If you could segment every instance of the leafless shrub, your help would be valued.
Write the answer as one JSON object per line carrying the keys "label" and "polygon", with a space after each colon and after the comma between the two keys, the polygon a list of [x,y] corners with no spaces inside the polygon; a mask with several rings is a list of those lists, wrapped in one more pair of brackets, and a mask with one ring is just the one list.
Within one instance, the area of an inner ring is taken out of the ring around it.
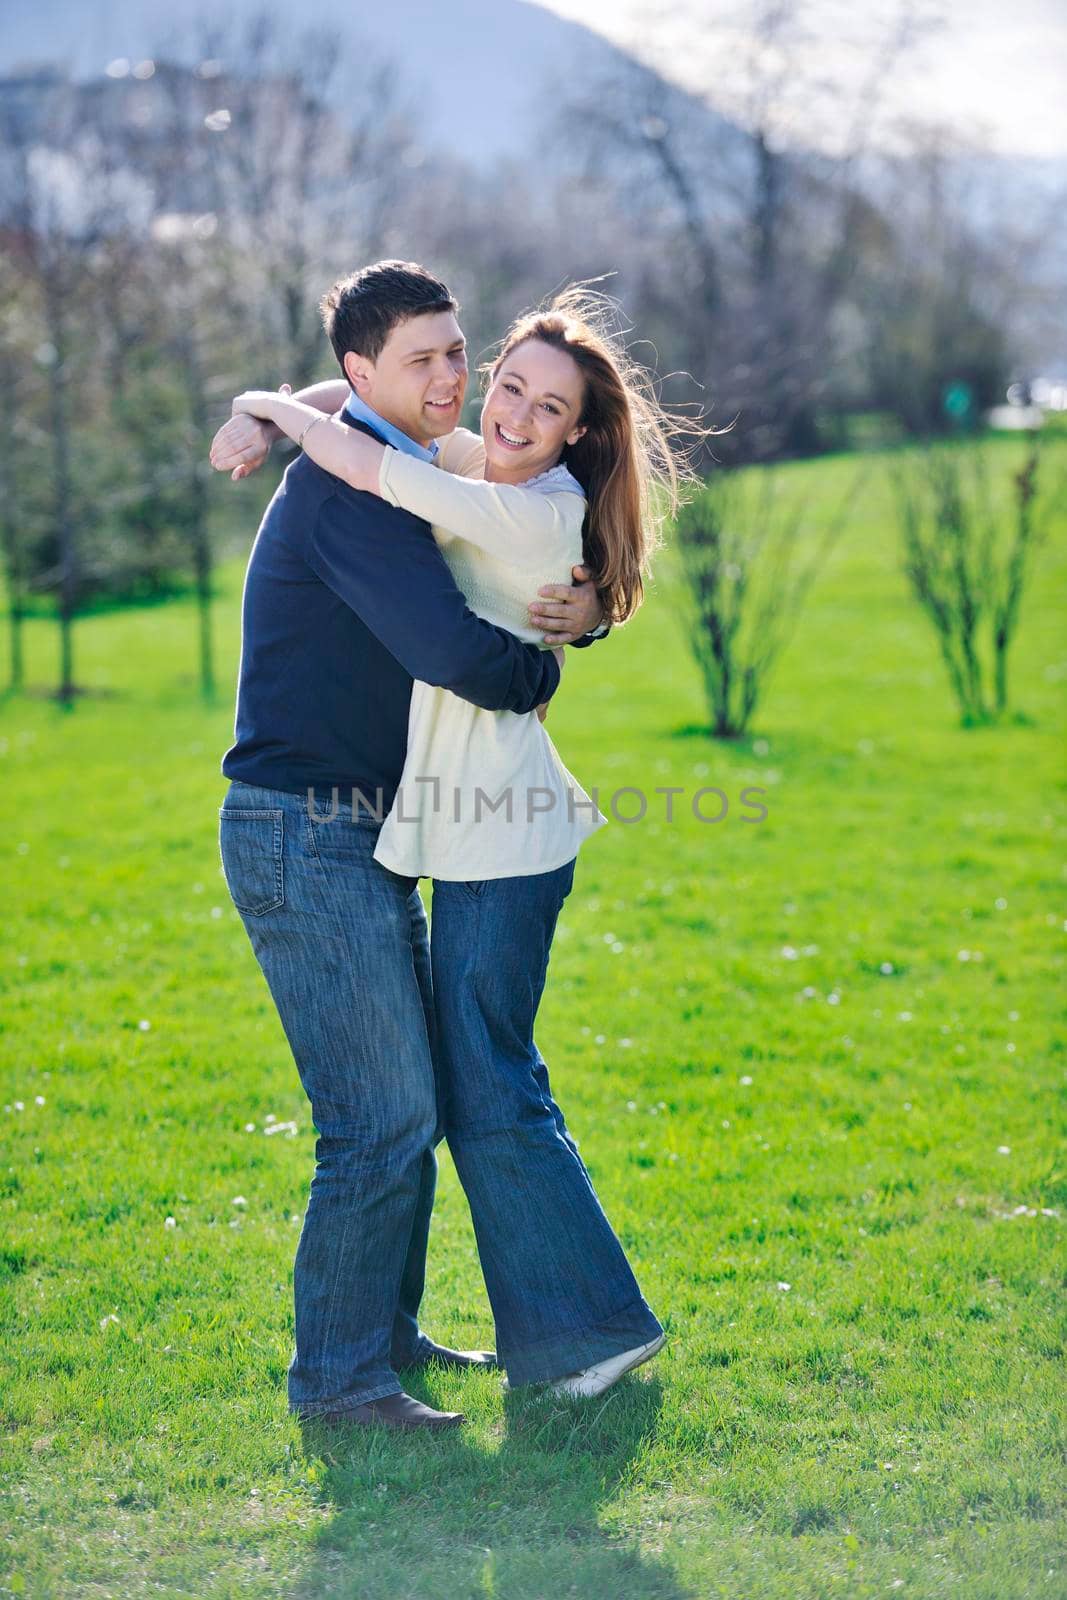
{"label": "leafless shrub", "polygon": [[862,470],[852,480],[840,504],[818,530],[810,532],[807,506],[783,495],[776,469],[720,473],[680,511],[675,532],[688,592],[690,645],[702,676],[715,737],[737,737],[746,731],[776,662],[793,631],[807,593],[839,537],[864,480]]}
{"label": "leafless shrub", "polygon": [[936,446],[890,469],[902,540],[904,569],[913,593],[933,625],[964,726],[986,724],[1004,716],[1008,709],[1008,655],[1019,624],[1022,598],[1035,552],[1045,536],[1047,517],[1056,496],[1046,500],[1042,514],[1035,515],[1040,450],[1035,434],[1022,468],[1012,474],[1010,515],[992,490],[988,457],[981,445],[962,450]]}

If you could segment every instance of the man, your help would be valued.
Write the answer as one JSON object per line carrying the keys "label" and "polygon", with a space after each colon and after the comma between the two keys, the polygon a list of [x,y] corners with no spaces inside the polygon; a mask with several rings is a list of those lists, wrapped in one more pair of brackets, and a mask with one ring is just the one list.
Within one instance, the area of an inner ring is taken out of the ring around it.
{"label": "man", "polygon": [[[259,527],[246,575],[235,741],[222,763],[231,784],[219,817],[225,876],[285,1028],[317,1127],[316,1167],[294,1269],[296,1348],[288,1373],[289,1408],[303,1417],[341,1414],[357,1423],[434,1429],[459,1425],[463,1414],[438,1412],[403,1393],[395,1370],[436,1361],[452,1366],[495,1365],[491,1354],[447,1350],[420,1334],[417,1321],[435,1182],[437,1125],[428,935],[416,881],[389,872],[372,859],[378,828],[392,801],[404,763],[412,678],[441,685],[483,707],[525,713],[545,704],[559,685],[558,653],[525,644],[470,612],[425,523],[377,497],[358,493],[302,456],[291,464]],[[455,302],[444,285],[413,263],[381,262],[335,285],[323,302],[324,322],[353,395],[342,413],[346,422],[426,460],[458,423],[467,381],[467,360]],[[537,602],[554,643],[578,642],[601,618],[593,584],[587,581],[572,589],[552,587]],[[211,449],[214,466],[241,476],[264,458],[272,440],[263,426],[243,417],[222,429]]]}

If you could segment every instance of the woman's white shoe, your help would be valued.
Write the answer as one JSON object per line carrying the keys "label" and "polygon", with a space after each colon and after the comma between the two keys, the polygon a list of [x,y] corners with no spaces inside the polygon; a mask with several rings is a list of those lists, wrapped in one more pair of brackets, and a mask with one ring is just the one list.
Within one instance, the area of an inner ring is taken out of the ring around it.
{"label": "woman's white shoe", "polygon": [[[650,1359],[664,1346],[666,1335],[661,1333],[655,1340],[608,1359],[546,1386],[548,1392],[568,1397],[591,1397],[603,1393],[626,1374]],[[511,1386],[504,1377],[502,1386],[507,1391]]]}

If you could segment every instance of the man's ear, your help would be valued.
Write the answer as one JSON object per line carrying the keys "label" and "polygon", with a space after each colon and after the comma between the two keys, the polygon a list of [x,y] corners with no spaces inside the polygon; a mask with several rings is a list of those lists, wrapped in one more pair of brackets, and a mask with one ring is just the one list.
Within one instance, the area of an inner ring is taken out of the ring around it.
{"label": "man's ear", "polygon": [[347,351],[343,360],[343,370],[351,388],[362,397],[373,378],[374,364],[365,357],[354,351]]}

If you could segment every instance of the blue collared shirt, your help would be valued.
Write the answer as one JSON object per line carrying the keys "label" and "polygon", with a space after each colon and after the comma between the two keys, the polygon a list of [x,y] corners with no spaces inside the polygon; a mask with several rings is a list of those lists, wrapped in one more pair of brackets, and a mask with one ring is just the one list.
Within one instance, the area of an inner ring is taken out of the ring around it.
{"label": "blue collared shirt", "polygon": [[410,456],[432,462],[439,452],[438,442],[434,439],[428,447],[423,447],[381,416],[353,391],[343,409],[347,415],[371,428],[383,442]]}

